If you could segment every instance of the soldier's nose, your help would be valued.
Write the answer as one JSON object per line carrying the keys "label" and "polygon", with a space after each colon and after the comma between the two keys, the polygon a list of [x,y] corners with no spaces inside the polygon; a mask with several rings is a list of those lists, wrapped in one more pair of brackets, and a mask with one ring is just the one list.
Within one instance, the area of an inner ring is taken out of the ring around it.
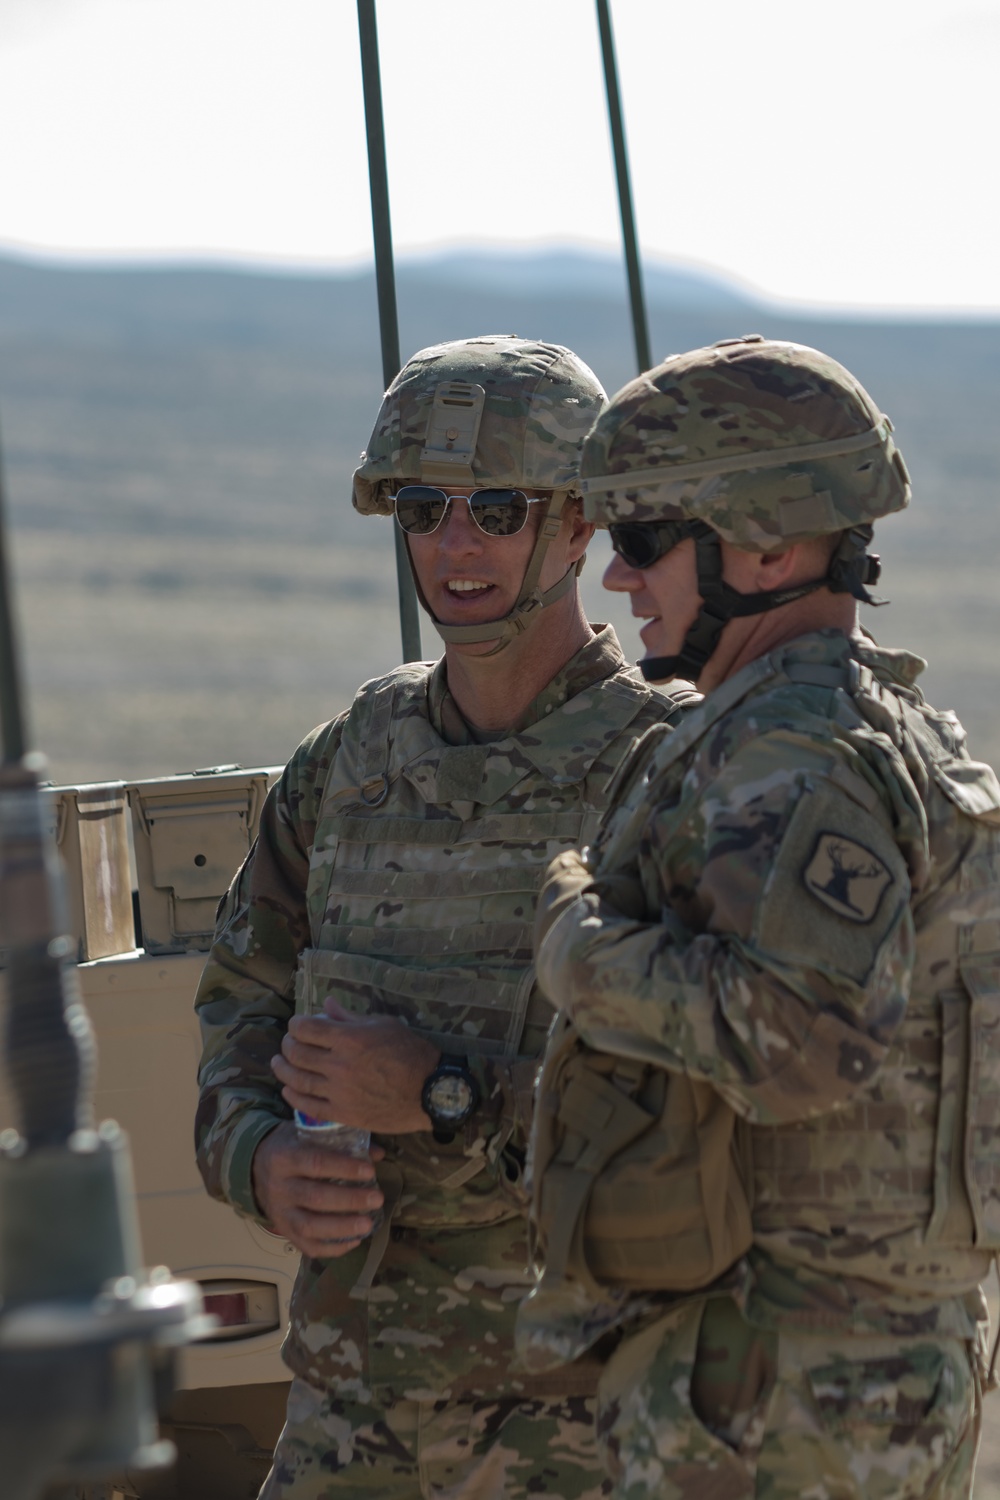
{"label": "soldier's nose", "polygon": [[614,553],[604,572],[602,579],[602,586],[610,591],[634,591],[642,586],[642,576],[639,571],[629,566],[618,554]]}
{"label": "soldier's nose", "polygon": [[439,545],[448,550],[460,549],[465,550],[481,548],[483,533],[472,518],[466,499],[459,497],[451,500],[446,516],[438,529]]}

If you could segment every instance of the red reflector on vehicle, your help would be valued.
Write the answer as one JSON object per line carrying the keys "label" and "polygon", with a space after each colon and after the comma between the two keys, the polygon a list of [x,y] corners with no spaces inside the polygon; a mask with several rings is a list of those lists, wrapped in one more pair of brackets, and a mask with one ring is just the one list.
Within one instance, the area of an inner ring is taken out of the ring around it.
{"label": "red reflector on vehicle", "polygon": [[278,1287],[274,1283],[238,1278],[221,1278],[200,1281],[205,1313],[215,1320],[214,1332],[207,1335],[204,1342],[222,1342],[231,1340],[250,1339],[279,1329],[281,1321]]}
{"label": "red reflector on vehicle", "polygon": [[215,1316],[223,1327],[244,1325],[251,1321],[247,1293],[227,1292],[225,1293],[210,1293],[203,1295],[204,1311]]}

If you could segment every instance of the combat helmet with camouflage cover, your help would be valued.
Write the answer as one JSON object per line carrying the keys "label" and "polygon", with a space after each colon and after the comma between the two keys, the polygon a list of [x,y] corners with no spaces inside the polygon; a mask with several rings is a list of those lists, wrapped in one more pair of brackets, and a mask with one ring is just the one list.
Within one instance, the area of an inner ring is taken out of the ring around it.
{"label": "combat helmet with camouflage cover", "polygon": [[442,343],[419,351],[408,361],[387,390],[369,444],[354,475],[353,503],[362,514],[393,515],[393,494],[402,483],[475,488],[512,487],[552,492],[537,505],[541,515],[536,542],[513,610],[498,621],[472,625],[447,625],[435,619],[415,577],[418,596],[445,642],[497,641],[490,656],[505,648],[535,614],[571,589],[583,559],[548,591],[537,588],[546,550],[558,531],[565,504],[579,498],[579,460],[582,441],[606,400],[603,388],[587,365],[566,347],[505,335],[495,335]]}
{"label": "combat helmet with camouflage cover", "polygon": [[[702,607],[677,656],[648,659],[640,664],[647,679],[659,682],[679,672],[697,680],[729,618],[775,609],[823,586],[874,604],[866,586],[879,578],[879,559],[867,553],[874,520],[909,504],[909,475],[892,437],[892,425],[856,379],[834,359],[809,347],[750,335],[672,357],[624,387],[611,401],[585,444],[580,476],[587,518],[610,529],[615,548],[648,546],[650,561],[687,535],[695,540]],[[840,534],[825,576],[791,588],[745,596],[723,581],[720,537],[738,549],[764,553],[780,551],[799,541]]]}

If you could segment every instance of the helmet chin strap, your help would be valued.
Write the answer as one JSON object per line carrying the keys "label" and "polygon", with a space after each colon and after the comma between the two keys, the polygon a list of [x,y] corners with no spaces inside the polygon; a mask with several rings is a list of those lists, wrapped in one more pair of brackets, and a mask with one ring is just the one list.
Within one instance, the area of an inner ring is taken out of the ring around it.
{"label": "helmet chin strap", "polygon": [[585,558],[581,557],[554,586],[542,591],[537,586],[547,549],[559,532],[564,511],[571,500],[566,496],[557,515],[551,513],[552,500],[540,500],[541,519],[534,547],[525,572],[518,598],[510,612],[499,620],[467,625],[445,624],[435,617],[418,579],[407,544],[407,552],[419,601],[429,615],[438,633],[445,642],[458,644],[496,641],[494,647],[482,656],[489,657],[500,653],[523,631],[538,612],[554,603],[570,590],[583,567]]}
{"label": "helmet chin strap", "polygon": [[642,659],[638,664],[645,681],[658,684],[679,675],[696,682],[716,649],[721,633],[730,619],[767,612],[793,602],[827,586],[833,592],[848,592],[861,601],[875,605],[887,602],[871,596],[864,585],[876,582],[880,573],[880,558],[865,552],[873,534],[871,525],[859,525],[848,530],[835,552],[826,576],[786,588],[750,595],[743,594],[722,580],[722,548],[718,534],[702,521],[693,520],[688,523],[690,534],[695,539],[698,588],[703,603],[677,655]]}

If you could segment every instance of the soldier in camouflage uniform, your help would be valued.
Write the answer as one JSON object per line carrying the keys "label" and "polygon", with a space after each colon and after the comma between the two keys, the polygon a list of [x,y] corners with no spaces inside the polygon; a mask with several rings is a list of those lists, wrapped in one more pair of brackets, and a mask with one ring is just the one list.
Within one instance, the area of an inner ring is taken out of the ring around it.
{"label": "soldier in camouflage uniform", "polygon": [[[197,1000],[205,1039],[196,1143],[208,1191],[286,1236],[304,1252],[283,1356],[294,1373],[286,1425],[263,1494],[269,1500],[322,1500],[326,1496],[597,1497],[606,1486],[593,1432],[597,1360],[538,1377],[512,1367],[515,1304],[528,1284],[522,1178],[534,1069],[552,1015],[531,970],[531,931],[537,887],[551,856],[592,836],[604,807],[607,778],[637,736],[673,714],[674,699],[653,692],[624,661],[612,630],[587,625],[575,583],[593,528],[583,520],[577,477],[580,444],[605,399],[596,378],[570,350],[509,336],[448,343],[417,353],[389,388],[353,487],[358,510],[396,516],[404,530],[418,592],[447,645],[441,662],[409,664],[363,686],[349,710],[305,739],[265,805],[258,842],[228,895]],[[298,1142],[288,1106],[375,1132],[377,1168]]]}
{"label": "soldier in camouflage uniform", "polygon": [[[614,1322],[633,1317],[600,1382],[599,1433],[620,1497],[674,1500],[902,1500],[969,1496],[979,1430],[986,1328],[981,1284],[1000,1245],[1000,785],[991,769],[970,759],[955,715],[931,709],[915,683],[925,663],[903,650],[881,650],[855,619],[879,566],[866,552],[874,520],[909,503],[909,480],[886,419],[853,377],[833,360],[804,346],[745,338],[674,357],[622,389],[586,441],[581,469],[587,516],[609,527],[616,553],[604,583],[629,593],[648,653],[639,666],[652,682],[689,675],[707,696],[672,737],[651,729],[617,775],[611,810],[589,852],[556,860],[540,897],[536,955],[540,983],[565,1015],[550,1047],[577,1046],[568,1074],[546,1057],[529,1160],[545,1272],[523,1310],[519,1339],[533,1368],[551,1367]],[[697,1170],[641,1150],[641,1122],[631,1125],[629,1174],[592,1164],[615,1108],[593,1129],[577,1099],[608,1087],[634,1111],[661,1075],[696,1101],[689,1135],[701,1128],[706,1097],[732,1112],[730,1179],[741,1191],[748,1232],[733,1265],[700,1289],[682,1255],[719,1213]],[[617,1207],[617,1245],[604,1224]]]}

